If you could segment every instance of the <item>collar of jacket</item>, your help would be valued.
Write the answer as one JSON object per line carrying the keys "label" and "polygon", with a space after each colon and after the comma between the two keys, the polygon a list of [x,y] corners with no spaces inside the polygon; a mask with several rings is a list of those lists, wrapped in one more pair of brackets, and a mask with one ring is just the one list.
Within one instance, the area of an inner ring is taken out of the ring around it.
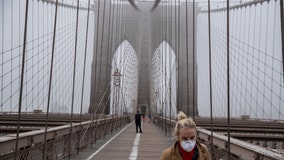
{"label": "collar of jacket", "polygon": [[[183,160],[183,159],[179,150],[178,145],[178,143],[180,142],[176,141],[173,148],[172,149],[171,154],[173,159],[179,160]],[[201,154],[205,152],[203,147],[202,146],[200,142],[196,141],[196,146],[195,151],[193,156],[193,160],[198,160],[199,154]]]}

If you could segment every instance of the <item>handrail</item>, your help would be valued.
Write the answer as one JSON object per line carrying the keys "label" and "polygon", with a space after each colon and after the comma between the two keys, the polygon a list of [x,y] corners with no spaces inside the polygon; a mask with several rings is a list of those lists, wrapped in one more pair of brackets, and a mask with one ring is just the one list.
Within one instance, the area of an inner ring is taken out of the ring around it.
{"label": "handrail", "polygon": [[[278,153],[272,149],[264,148],[260,146],[249,143],[235,138],[231,137],[230,141],[231,153],[235,155],[244,159],[263,159],[272,160],[279,159],[279,160],[284,158],[284,156],[279,153]],[[214,146],[218,146],[219,149],[223,149],[225,151],[226,148],[228,144],[227,140],[228,140],[227,136],[219,134],[213,132],[213,142]],[[174,127],[176,122],[175,120],[171,120],[171,122],[169,118],[164,119],[163,117],[155,117],[154,123],[156,120],[156,124],[161,128],[167,127],[168,128],[172,128]],[[211,132],[208,130],[204,129],[200,127],[197,127],[198,133],[198,138],[201,140],[209,143],[209,142],[211,138]],[[281,139],[281,136],[277,136],[280,137]]]}
{"label": "handrail", "polygon": [[[82,133],[87,129],[89,125],[95,127],[96,125],[101,128],[105,128],[105,125],[110,125],[116,122],[118,118],[119,119],[121,120],[121,125],[125,124],[130,122],[130,116],[123,116],[119,117],[111,117],[103,119],[96,120],[90,121],[85,121],[80,124],[81,123],[73,123],[72,126],[72,137],[76,135],[76,136],[80,136],[84,135]],[[44,128],[40,130],[22,133],[19,134],[19,147],[21,151],[26,149],[29,150],[36,149],[40,148],[43,144],[43,140],[44,134],[45,133]],[[47,142],[52,144],[52,145],[56,145],[56,141],[57,142],[67,141],[70,136],[70,124],[69,124],[61,126],[53,127],[52,127],[47,130]],[[4,136],[0,137],[0,159],[9,154],[13,154],[15,150],[15,144],[16,138],[15,134],[11,134]],[[106,134],[106,131],[102,129],[97,132],[98,136],[96,136],[97,138],[98,139],[103,137],[103,134]],[[89,135],[84,137],[86,142],[90,135]],[[75,138],[77,139],[74,139],[74,143],[79,139]],[[62,155],[66,155],[66,153],[62,153]],[[120,127],[118,124],[116,127]],[[87,134],[91,134],[93,132],[91,132]],[[84,146],[80,148],[82,148],[86,146],[85,144]],[[26,151],[29,152],[33,152],[31,151]],[[75,147],[77,146],[73,146],[71,147]],[[91,144],[86,144],[89,145]],[[54,146],[52,147],[55,148]]]}

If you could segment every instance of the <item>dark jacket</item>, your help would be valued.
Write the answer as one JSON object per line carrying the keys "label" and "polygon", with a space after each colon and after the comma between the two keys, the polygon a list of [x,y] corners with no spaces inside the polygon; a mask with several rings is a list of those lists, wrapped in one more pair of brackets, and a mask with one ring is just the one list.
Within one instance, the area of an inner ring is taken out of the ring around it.
{"label": "dark jacket", "polygon": [[[161,155],[160,160],[183,160],[182,156],[178,148],[178,140],[174,145],[170,147],[163,151]],[[197,141],[196,140],[196,144],[197,148],[195,148],[194,158],[196,158],[192,160],[211,160],[210,154],[206,146],[203,144]]]}
{"label": "dark jacket", "polygon": [[135,123],[137,124],[141,124],[141,114],[137,113],[136,115],[135,113]]}

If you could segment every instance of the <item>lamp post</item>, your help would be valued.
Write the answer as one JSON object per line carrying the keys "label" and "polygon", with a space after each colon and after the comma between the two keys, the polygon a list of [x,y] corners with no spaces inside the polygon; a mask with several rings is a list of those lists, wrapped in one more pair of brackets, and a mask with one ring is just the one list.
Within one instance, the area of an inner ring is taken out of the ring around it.
{"label": "lamp post", "polygon": [[118,114],[118,95],[120,83],[120,79],[122,75],[121,74],[118,69],[117,67],[114,73],[113,72],[114,79],[115,91],[116,89],[115,96],[115,102],[116,100],[114,111],[115,114]]}

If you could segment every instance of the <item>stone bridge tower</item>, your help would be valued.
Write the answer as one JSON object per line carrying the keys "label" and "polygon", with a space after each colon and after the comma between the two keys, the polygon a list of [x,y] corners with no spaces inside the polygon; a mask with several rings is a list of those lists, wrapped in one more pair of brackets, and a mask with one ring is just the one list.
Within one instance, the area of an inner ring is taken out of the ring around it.
{"label": "stone bridge tower", "polygon": [[[183,3],[178,6],[172,7],[171,16],[169,14],[170,6],[161,2],[151,13],[151,8],[153,8],[154,2],[144,2],[138,3],[136,8],[126,1],[113,3],[115,1],[101,1],[95,0],[95,4],[94,11],[96,15],[94,20],[96,25],[94,39],[94,56],[92,68],[92,86],[89,112],[92,113],[97,110],[97,113],[101,113],[104,107],[109,108],[108,100],[104,94],[108,95],[111,90],[107,89],[111,78],[111,62],[114,54],[118,46],[126,39],[133,47],[137,54],[139,63],[138,98],[137,107],[142,105],[147,106],[151,110],[151,88],[151,62],[153,54],[159,45],[164,41],[168,43],[174,51],[178,58],[177,67],[177,111],[181,110],[192,116],[193,106],[193,97],[195,97],[195,115],[198,115],[197,105],[197,96],[193,96],[198,88],[193,89],[193,78],[197,79],[197,75],[193,76],[193,66],[194,62],[193,57],[193,24],[192,3],[188,3],[188,44],[186,44],[186,5]],[[187,69],[186,59],[187,49],[188,46],[188,52],[189,68]],[[187,84],[187,71],[189,75],[189,80]],[[175,15],[180,14],[180,19]],[[105,110],[106,114],[110,110]],[[189,107],[187,105],[189,99]]]}

